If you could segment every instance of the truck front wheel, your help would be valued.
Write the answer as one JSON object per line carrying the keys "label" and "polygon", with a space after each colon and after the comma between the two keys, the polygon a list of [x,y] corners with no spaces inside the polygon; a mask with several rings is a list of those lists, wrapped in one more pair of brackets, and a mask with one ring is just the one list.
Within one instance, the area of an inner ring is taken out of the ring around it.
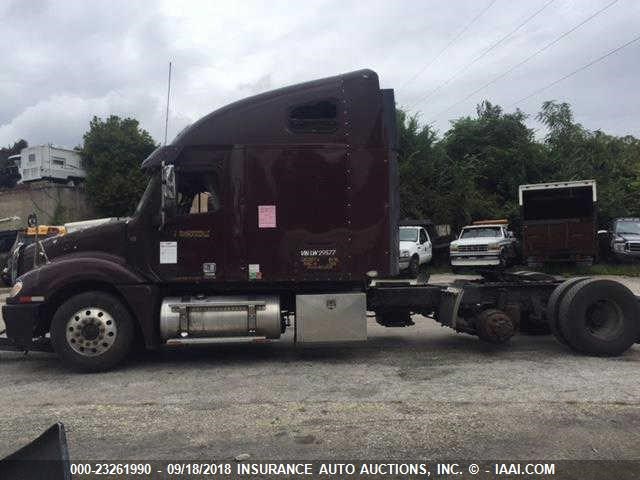
{"label": "truck front wheel", "polygon": [[54,314],[50,330],[51,342],[55,351],[65,365],[77,371],[92,372],[108,370],[123,360],[131,349],[135,332],[132,317],[128,310],[115,296],[104,292],[94,291],[75,295],[61,305]]}

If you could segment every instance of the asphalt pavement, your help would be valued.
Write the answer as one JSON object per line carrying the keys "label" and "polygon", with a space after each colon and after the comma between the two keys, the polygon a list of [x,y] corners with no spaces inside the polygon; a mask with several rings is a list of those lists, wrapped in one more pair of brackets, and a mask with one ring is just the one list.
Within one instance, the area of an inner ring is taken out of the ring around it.
{"label": "asphalt pavement", "polygon": [[[301,348],[293,345],[289,334],[281,341],[263,345],[226,345],[196,349],[140,353],[114,372],[80,375],[66,371],[53,354],[0,352],[0,458],[35,437],[52,423],[62,421],[67,428],[71,459],[180,459],[229,460],[245,452],[253,459],[323,460],[386,459],[640,459],[640,344],[618,358],[596,358],[577,355],[548,336],[517,336],[505,347],[490,346],[471,336],[455,333],[424,317],[415,316],[416,326],[405,328],[382,328],[369,319],[369,341],[363,344],[321,346]],[[626,279],[633,291],[640,291],[638,279]],[[452,276],[433,276],[432,282],[448,282]]]}

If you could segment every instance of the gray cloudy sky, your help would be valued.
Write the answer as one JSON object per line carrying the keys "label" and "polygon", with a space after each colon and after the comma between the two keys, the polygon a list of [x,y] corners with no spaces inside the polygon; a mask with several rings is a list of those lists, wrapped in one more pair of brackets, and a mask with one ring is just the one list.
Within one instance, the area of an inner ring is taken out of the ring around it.
{"label": "gray cloudy sky", "polygon": [[[419,113],[423,122],[433,122],[441,133],[448,129],[449,120],[475,112],[475,104],[486,98],[513,111],[516,101],[640,35],[640,1],[621,0],[496,83],[447,109],[605,6],[613,0],[427,0],[396,1],[392,0],[255,1],[142,1],[0,0],[0,15],[3,40],[0,44],[0,146],[25,137],[31,144],[50,143],[70,146],[79,145],[91,117],[113,114],[136,117],[158,142],[163,135],[168,60],[174,61],[169,138],[201,116],[229,102],[276,87],[366,67],[377,70],[383,87],[395,88],[398,105]],[[577,119],[588,128],[640,136],[640,41],[516,106],[533,116],[545,99],[571,102]],[[486,9],[462,35],[458,35],[468,23]],[[541,127],[531,118],[531,126]]]}

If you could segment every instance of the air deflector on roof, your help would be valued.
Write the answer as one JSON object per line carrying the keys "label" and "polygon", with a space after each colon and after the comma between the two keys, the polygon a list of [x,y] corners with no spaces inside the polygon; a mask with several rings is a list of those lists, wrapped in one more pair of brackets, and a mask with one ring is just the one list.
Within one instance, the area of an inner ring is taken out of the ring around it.
{"label": "air deflector on roof", "polygon": [[143,161],[142,165],[142,169],[152,168],[161,165],[162,162],[169,164],[173,163],[180,153],[182,149],[182,147],[171,145],[167,145],[159,147],[155,150]]}

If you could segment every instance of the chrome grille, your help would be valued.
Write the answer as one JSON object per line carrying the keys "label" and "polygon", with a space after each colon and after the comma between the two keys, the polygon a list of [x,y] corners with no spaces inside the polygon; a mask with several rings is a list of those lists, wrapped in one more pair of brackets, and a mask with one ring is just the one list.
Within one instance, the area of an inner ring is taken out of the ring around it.
{"label": "chrome grille", "polygon": [[634,243],[630,242],[626,245],[628,245],[628,250],[636,252],[640,252],[640,243]]}
{"label": "chrome grille", "polygon": [[458,249],[461,252],[484,252],[488,250],[486,245],[460,245]]}

